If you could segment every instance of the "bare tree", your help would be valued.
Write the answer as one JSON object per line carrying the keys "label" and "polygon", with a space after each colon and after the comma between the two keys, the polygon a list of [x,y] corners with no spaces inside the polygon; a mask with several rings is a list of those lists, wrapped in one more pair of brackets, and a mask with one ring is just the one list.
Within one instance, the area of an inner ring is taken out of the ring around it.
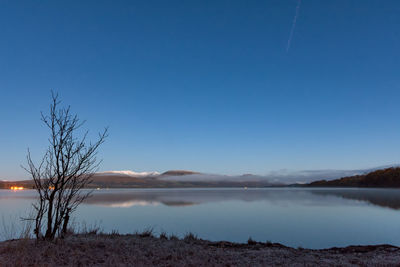
{"label": "bare tree", "polygon": [[47,116],[41,113],[41,119],[50,130],[49,146],[40,163],[36,166],[31,158],[31,154],[28,148],[27,161],[28,166],[23,168],[32,176],[38,196],[37,202],[33,204],[34,212],[34,216],[31,218],[35,223],[34,233],[37,239],[43,238],[48,240],[52,240],[56,237],[64,237],[66,233],[70,216],[82,202],[91,195],[92,190],[83,190],[91,183],[93,175],[98,168],[100,161],[97,161],[96,157],[99,146],[104,142],[107,135],[107,127],[103,132],[99,133],[98,139],[95,143],[87,142],[87,131],[79,136],[78,131],[85,122],[78,119],[77,115],[72,115],[70,111],[70,106],[59,108],[60,102],[57,95],[52,92],[52,102],[50,106],[50,112]]}

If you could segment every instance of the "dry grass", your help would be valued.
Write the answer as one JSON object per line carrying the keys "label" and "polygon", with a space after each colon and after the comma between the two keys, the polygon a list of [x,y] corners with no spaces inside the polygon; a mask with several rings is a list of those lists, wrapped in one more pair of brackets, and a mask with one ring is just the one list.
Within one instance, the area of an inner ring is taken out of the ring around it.
{"label": "dry grass", "polygon": [[148,228],[146,229],[141,232],[136,232],[135,235],[139,235],[138,236],[143,238],[144,237],[154,237],[154,229],[152,228]]}
{"label": "dry grass", "polygon": [[32,221],[28,220],[21,219],[20,217],[16,216],[10,216],[10,217],[6,219],[4,215],[1,216],[0,225],[0,240],[21,239],[28,239],[32,238],[32,228],[33,226]]}
{"label": "dry grass", "polygon": [[197,237],[198,236],[190,232],[186,234],[183,239],[184,241],[189,242],[197,241],[200,239]]}
{"label": "dry grass", "polygon": [[168,238],[168,237],[165,231],[164,231],[160,233],[159,238],[165,240],[169,239]]}
{"label": "dry grass", "polygon": [[254,242],[254,244],[241,244],[226,242],[212,242],[199,239],[189,232],[182,241],[176,237],[167,239],[154,237],[151,231],[143,231],[145,232],[132,235],[102,234],[93,234],[89,233],[69,236],[65,239],[54,242],[37,242],[31,239],[9,241],[0,243],[0,266],[135,266],[266,266],[271,265],[300,266],[394,266],[400,262],[400,249],[392,246],[365,246],[323,250],[296,249],[285,247],[279,244]]}
{"label": "dry grass", "polygon": [[250,236],[247,242],[248,245],[253,245],[257,244],[256,240],[255,242]]}

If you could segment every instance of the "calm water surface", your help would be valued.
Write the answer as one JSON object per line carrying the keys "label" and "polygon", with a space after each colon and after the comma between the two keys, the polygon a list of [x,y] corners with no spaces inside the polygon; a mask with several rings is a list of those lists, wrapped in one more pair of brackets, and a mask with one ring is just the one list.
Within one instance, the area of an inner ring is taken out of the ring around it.
{"label": "calm water surface", "polygon": [[[277,242],[293,247],[318,248],[365,244],[379,244],[386,243],[400,246],[400,190],[392,189],[332,189],[268,188],[264,189],[123,189],[97,190],[87,202],[81,205],[75,215],[75,221],[79,223],[84,222],[88,225],[98,224],[105,231],[117,230],[121,233],[130,233],[152,227],[157,234],[163,231],[181,236],[188,232],[192,232],[203,238],[211,240],[225,240],[245,243],[250,236],[253,240]],[[14,192],[7,190],[0,190],[0,213],[4,224],[15,223],[15,219],[28,213],[35,195],[35,191],[24,191]]]}

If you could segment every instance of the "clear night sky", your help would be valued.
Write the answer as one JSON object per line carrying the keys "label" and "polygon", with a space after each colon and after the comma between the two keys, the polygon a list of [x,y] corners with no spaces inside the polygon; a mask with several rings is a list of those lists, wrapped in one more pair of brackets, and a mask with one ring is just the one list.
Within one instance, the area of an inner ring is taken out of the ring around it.
{"label": "clear night sky", "polygon": [[28,146],[37,156],[45,150],[48,132],[39,120],[41,110],[47,111],[51,89],[57,91],[64,102],[87,121],[86,127],[94,133],[104,126],[110,126],[110,137],[101,149],[102,170],[164,171],[170,169],[188,169],[206,172],[231,174],[250,173],[263,174],[271,170],[288,169],[348,169],[372,167],[399,162],[400,153],[400,1],[340,0],[334,1],[302,0],[290,47],[286,50],[298,0],[253,1],[0,1],[0,179],[26,178],[21,168]]}

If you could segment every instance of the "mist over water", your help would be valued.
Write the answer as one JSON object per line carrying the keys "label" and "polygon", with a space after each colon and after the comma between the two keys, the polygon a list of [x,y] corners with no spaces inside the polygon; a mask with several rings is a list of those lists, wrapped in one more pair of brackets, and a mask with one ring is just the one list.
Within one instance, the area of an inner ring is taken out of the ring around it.
{"label": "mist over water", "polygon": [[[81,205],[75,215],[75,223],[84,222],[88,225],[98,224],[106,233],[116,229],[121,233],[128,233],[153,227],[156,233],[163,231],[181,236],[191,231],[203,239],[245,242],[250,236],[253,240],[278,242],[291,247],[322,248],[337,246],[383,244],[400,245],[400,189],[327,189],[321,188],[305,189],[301,188],[229,189],[127,189],[97,190],[91,198]],[[0,190],[0,212],[7,222],[28,212],[35,195],[34,191],[13,192],[6,190]]]}

